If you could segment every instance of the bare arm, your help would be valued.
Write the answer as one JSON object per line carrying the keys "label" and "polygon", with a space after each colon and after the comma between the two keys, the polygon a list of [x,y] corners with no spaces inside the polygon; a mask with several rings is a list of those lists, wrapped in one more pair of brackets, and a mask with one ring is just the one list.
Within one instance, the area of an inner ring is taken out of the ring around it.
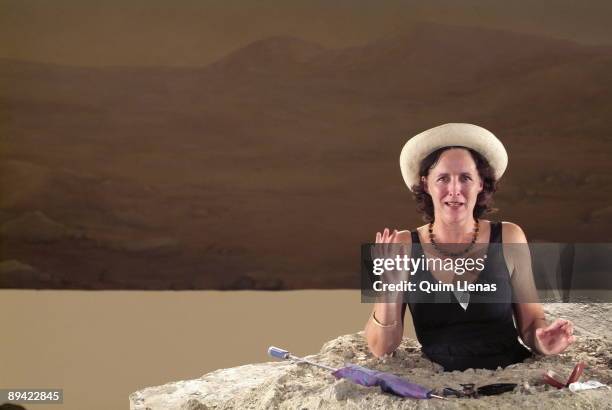
{"label": "bare arm", "polygon": [[[365,335],[369,349],[377,358],[395,351],[400,344],[403,336],[402,305],[402,294],[398,294],[392,295],[389,301],[375,303],[371,314],[365,326]],[[390,232],[386,228],[382,234],[377,233],[376,239],[376,243],[400,243],[411,244],[410,231]]]}
{"label": "bare arm", "polygon": [[537,303],[517,303],[513,306],[517,321],[519,333],[522,341],[534,351],[540,354],[544,354],[538,348],[536,341],[536,329],[541,328],[545,328],[547,325],[541,304]]}
{"label": "bare arm", "polygon": [[513,304],[514,311],[520,336],[524,343],[534,351],[540,354],[549,355],[560,353],[576,340],[573,335],[573,325],[570,320],[558,319],[549,325],[546,321],[543,308],[541,304],[537,302],[537,293],[533,276],[529,251],[525,234],[519,226],[509,223],[504,223],[503,228],[504,244],[526,244],[516,246],[512,245],[505,247],[504,251],[512,276],[513,290],[518,296],[518,303]]}
{"label": "bare arm", "polygon": [[[401,312],[402,304],[401,300],[397,303],[375,303],[372,313],[365,326],[365,335],[369,349],[377,358],[395,351],[402,341],[403,333],[403,324],[401,320]],[[377,323],[375,322],[374,317],[376,318]]]}

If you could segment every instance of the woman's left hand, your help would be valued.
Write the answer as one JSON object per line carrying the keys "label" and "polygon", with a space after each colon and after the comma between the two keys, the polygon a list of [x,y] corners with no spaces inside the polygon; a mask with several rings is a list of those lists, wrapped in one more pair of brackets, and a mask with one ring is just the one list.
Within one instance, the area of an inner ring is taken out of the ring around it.
{"label": "woman's left hand", "polygon": [[563,319],[557,319],[550,325],[544,328],[537,328],[535,334],[535,340],[536,348],[541,354],[548,355],[554,355],[562,352],[575,341],[575,336],[573,336],[573,324],[571,321]]}

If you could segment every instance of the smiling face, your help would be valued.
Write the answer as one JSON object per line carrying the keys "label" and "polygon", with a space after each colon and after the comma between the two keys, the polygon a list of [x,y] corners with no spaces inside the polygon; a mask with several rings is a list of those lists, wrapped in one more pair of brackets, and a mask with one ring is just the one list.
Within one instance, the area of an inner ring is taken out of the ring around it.
{"label": "smiling face", "polygon": [[435,220],[442,220],[447,223],[459,222],[472,219],[478,195],[483,189],[483,182],[478,172],[475,161],[468,150],[461,148],[453,148],[445,151],[441,154],[438,160],[429,171],[427,177],[423,177],[426,192],[431,196],[433,204]]}

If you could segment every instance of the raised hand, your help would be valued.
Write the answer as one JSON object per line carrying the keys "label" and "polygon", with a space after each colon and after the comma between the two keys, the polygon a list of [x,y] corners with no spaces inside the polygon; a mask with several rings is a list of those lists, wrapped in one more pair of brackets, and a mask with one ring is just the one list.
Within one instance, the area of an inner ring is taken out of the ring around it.
{"label": "raised hand", "polygon": [[398,231],[396,230],[391,231],[386,227],[382,233],[377,232],[375,242],[377,244],[373,249],[373,258],[393,258],[399,253],[397,252],[401,250],[401,246],[392,244],[398,244],[400,243],[398,239],[399,235]]}
{"label": "raised hand", "polygon": [[[397,256],[404,257],[404,255],[410,256],[410,245],[404,244],[400,241],[401,233],[396,230],[391,231],[387,228],[382,232],[376,232],[376,246],[374,246],[372,254],[373,258],[391,259],[395,260]],[[382,283],[393,284],[399,284],[409,279],[408,271],[399,269],[401,270],[385,270],[381,277]]]}
{"label": "raised hand", "polygon": [[554,355],[562,352],[570,345],[575,342],[575,336],[573,336],[573,324],[571,321],[563,319],[557,319],[550,325],[544,328],[537,328],[535,334],[535,339],[536,349],[541,353],[545,355]]}

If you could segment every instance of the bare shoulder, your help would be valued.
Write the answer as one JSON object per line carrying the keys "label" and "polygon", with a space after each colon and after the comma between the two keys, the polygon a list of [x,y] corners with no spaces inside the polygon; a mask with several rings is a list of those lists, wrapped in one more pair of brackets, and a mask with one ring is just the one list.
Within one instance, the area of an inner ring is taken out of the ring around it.
{"label": "bare shoulder", "polygon": [[524,232],[520,226],[514,223],[510,222],[502,222],[502,237],[504,243],[526,243],[527,241],[526,236]]}

